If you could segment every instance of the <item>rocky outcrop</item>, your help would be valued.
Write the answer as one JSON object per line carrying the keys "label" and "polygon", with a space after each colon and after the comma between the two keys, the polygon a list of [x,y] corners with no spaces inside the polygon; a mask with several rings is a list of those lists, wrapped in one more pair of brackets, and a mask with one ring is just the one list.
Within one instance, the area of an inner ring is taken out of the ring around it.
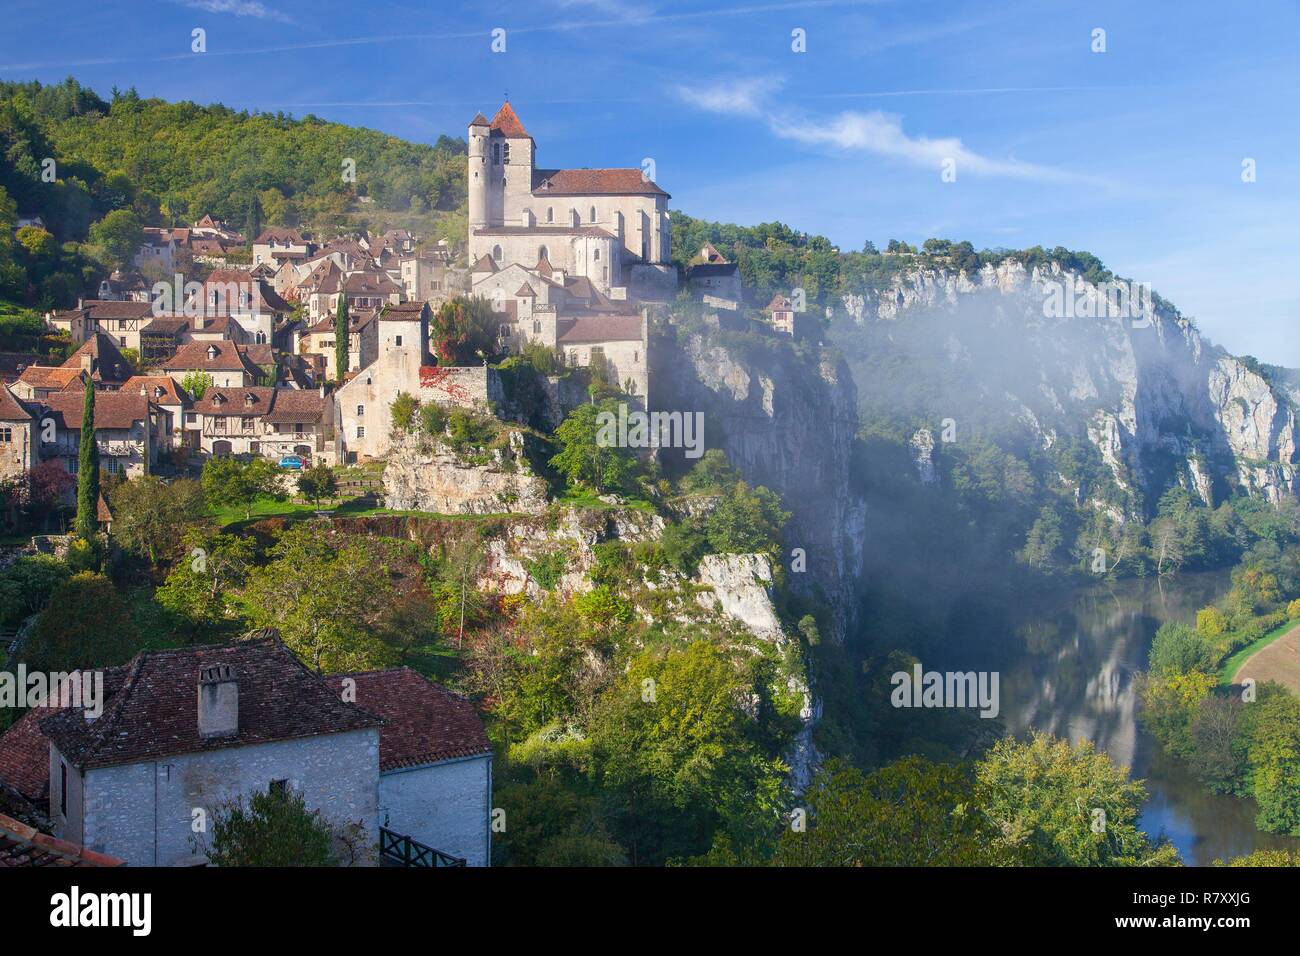
{"label": "rocky outcrop", "polygon": [[832,338],[849,352],[855,374],[871,376],[883,354],[919,375],[938,344],[963,392],[951,395],[954,414],[979,402],[986,417],[1026,422],[1046,449],[1061,434],[1086,433],[1133,514],[1151,508],[1163,489],[1176,481],[1207,503],[1217,503],[1237,489],[1278,501],[1300,495],[1300,459],[1291,382],[1272,381],[1260,367],[1204,342],[1192,321],[1149,291],[1115,278],[1097,284],[1056,264],[1030,267],[1011,258],[973,273],[921,268],[895,276],[889,288],[844,298]]}
{"label": "rocky outcrop", "polygon": [[533,474],[523,453],[523,436],[521,432],[511,430],[508,445],[483,454],[480,461],[455,452],[427,435],[407,434],[395,442],[388,458],[383,477],[386,507],[396,510],[422,511],[437,514],[539,514],[547,507],[547,485],[543,479]]}
{"label": "rocky outcrop", "polygon": [[[780,494],[792,517],[784,532],[786,579],[791,589],[827,600],[832,614],[831,640],[842,640],[852,618],[863,547],[865,504],[850,488],[850,468],[858,423],[854,384],[845,364],[806,345],[796,349],[787,339],[750,333],[698,332],[661,336],[652,342],[656,386],[650,393],[654,409],[704,413],[704,444],[721,449],[749,483],[768,487]],[[806,572],[792,567],[791,556],[796,547],[805,553]],[[684,468],[690,460],[677,461]]]}

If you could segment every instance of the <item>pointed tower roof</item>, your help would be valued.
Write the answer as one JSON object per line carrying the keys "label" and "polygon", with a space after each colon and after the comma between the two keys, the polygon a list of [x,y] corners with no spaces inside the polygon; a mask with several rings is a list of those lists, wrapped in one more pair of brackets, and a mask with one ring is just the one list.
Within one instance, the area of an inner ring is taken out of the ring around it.
{"label": "pointed tower roof", "polygon": [[474,264],[471,271],[474,273],[479,273],[483,272],[490,273],[495,273],[498,269],[492,257],[484,253]]}
{"label": "pointed tower roof", "polygon": [[481,112],[478,112],[470,123],[469,127],[482,126],[488,126],[490,125],[488,121]]}
{"label": "pointed tower roof", "polygon": [[507,100],[500,108],[491,123],[492,130],[510,138],[532,138],[525,129],[511,106]]}
{"label": "pointed tower roof", "polygon": [[536,298],[536,294],[530,285],[525,281],[520,288],[515,294],[516,297],[523,298]]}
{"label": "pointed tower roof", "polygon": [[553,275],[553,268],[546,255],[539,255],[539,259],[537,264],[533,269],[540,275],[549,278]]}

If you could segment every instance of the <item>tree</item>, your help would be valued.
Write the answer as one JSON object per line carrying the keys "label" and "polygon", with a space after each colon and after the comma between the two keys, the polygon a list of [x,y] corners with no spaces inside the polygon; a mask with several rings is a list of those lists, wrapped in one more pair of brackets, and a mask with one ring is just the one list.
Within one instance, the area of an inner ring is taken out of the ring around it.
{"label": "tree", "polygon": [[383,543],[350,537],[332,541],[319,527],[305,522],[286,529],[269,553],[270,562],[251,571],[243,595],[253,626],[278,628],[285,643],[315,668],[331,672],[369,669],[389,663],[395,655],[376,635],[380,619],[388,607],[392,589],[384,564]]}
{"label": "tree", "polygon": [[195,837],[195,847],[204,853],[211,864],[220,867],[325,867],[339,864],[333,845],[343,837],[322,816],[319,810],[308,811],[303,796],[286,788],[273,788],[252,793],[246,806],[242,798],[219,805],[212,814],[212,838],[208,846]]}
{"label": "tree", "polygon": [[1153,844],[1136,823],[1146,792],[1143,782],[1130,780],[1126,769],[1115,765],[1104,752],[1097,752],[1088,740],[1076,744],[1036,731],[1026,743],[1007,737],[996,743],[976,765],[979,804],[1000,833],[999,840],[1017,853],[1026,865],[1121,866],[1148,865],[1178,865],[1178,855],[1169,843]]}
{"label": "tree", "polygon": [[784,827],[772,863],[783,866],[982,866],[1012,863],[1015,856],[999,841],[999,832],[977,806],[973,777],[968,768],[937,764],[920,757],[908,757],[868,775],[834,760],[816,778],[804,801],[807,818],[805,828]]}
{"label": "tree", "polygon": [[1177,518],[1171,516],[1158,519],[1151,527],[1151,545],[1157,561],[1157,574],[1163,575],[1167,568],[1172,571],[1179,569],[1184,562],[1184,532]]}
{"label": "tree", "polygon": [[741,480],[728,488],[705,523],[705,533],[711,547],[719,553],[762,553],[774,555],[779,551],[781,529],[790,517],[790,513],[781,509],[779,495],[762,486],[752,488]]}
{"label": "tree", "polygon": [[66,563],[52,556],[38,554],[19,558],[0,574],[0,624],[10,627],[16,627],[28,616],[40,612],[47,604],[54,590],[72,575]]}
{"label": "tree", "polygon": [[214,378],[210,373],[200,370],[191,370],[185,374],[181,383],[182,387],[197,401],[201,400],[206,391],[214,386]]}
{"label": "tree", "polygon": [[598,404],[586,403],[574,408],[555,431],[555,439],[562,449],[550,459],[550,464],[562,474],[571,486],[584,486],[599,493],[629,491],[636,468],[635,459],[627,449],[599,441],[600,424],[597,417],[603,412],[617,415],[617,404],[612,399]]}
{"label": "tree", "polygon": [[154,476],[146,475],[126,481],[113,490],[111,497],[116,538],[125,548],[148,559],[151,565],[157,565],[160,553],[169,555],[175,551],[187,526],[200,522],[206,512],[201,482],[184,478],[167,483]]}
{"label": "tree", "polygon": [[282,482],[281,473],[273,463],[263,458],[255,458],[245,463],[229,456],[211,459],[205,464],[201,476],[202,489],[207,502],[216,507],[241,507],[245,512],[246,519],[251,518],[251,508],[256,501],[266,499],[281,501],[288,497]]}
{"label": "tree", "polygon": [[94,421],[95,391],[91,383],[87,382],[84,391],[82,423],[78,451],[78,479],[77,511],[75,525],[76,534],[87,542],[95,540],[98,528],[98,504],[100,493],[100,468]]}
{"label": "tree", "polygon": [[479,296],[468,298],[459,296],[446,302],[434,313],[430,328],[431,346],[441,365],[462,366],[484,363],[496,355],[500,348],[499,329],[501,317],[494,311],[488,299]]}
{"label": "tree", "polygon": [[1266,831],[1300,835],[1300,699],[1288,694],[1262,696],[1253,706],[1259,708],[1249,738],[1249,760],[1253,771],[1254,795],[1259,808],[1256,823],[1259,828]]}
{"label": "tree", "polygon": [[779,758],[768,756],[757,741],[758,727],[740,704],[756,690],[745,674],[712,641],[698,640],[681,650],[645,651],[633,658],[616,685],[598,699],[590,728],[594,780],[603,788],[617,793],[619,812],[627,814],[613,832],[630,849],[633,864],[661,862],[664,856],[699,853],[709,846],[719,825],[742,839],[766,831],[778,821],[782,802],[782,784],[787,768]]}
{"label": "tree", "polygon": [[338,492],[338,482],[333,470],[327,465],[322,462],[302,471],[299,476],[298,483],[299,493],[318,507],[322,498],[334,498]]}
{"label": "tree", "polygon": [[334,331],[335,335],[335,351],[336,381],[341,384],[345,381],[349,363],[350,324],[346,294],[341,289],[336,312]]}
{"label": "tree", "polygon": [[99,256],[106,266],[114,270],[121,270],[129,266],[144,240],[143,229],[135,213],[127,208],[112,211],[90,227],[89,240],[97,248]]}
{"label": "tree", "polygon": [[159,605],[196,627],[212,628],[227,620],[231,614],[230,591],[242,585],[257,556],[257,546],[254,538],[220,533],[203,527],[190,527],[182,537],[183,556],[172,568],[163,586],[156,590],[155,599]]}
{"label": "tree", "polygon": [[1170,621],[1161,625],[1156,634],[1149,654],[1149,667],[1152,674],[1162,677],[1194,670],[1204,672],[1211,671],[1214,663],[1214,652],[1194,629],[1178,622]]}
{"label": "tree", "polygon": [[139,647],[138,633],[130,615],[108,578],[93,572],[80,572],[54,587],[47,607],[40,615],[31,632],[23,653],[29,664],[48,671],[65,671],[80,668],[98,668],[124,663]]}

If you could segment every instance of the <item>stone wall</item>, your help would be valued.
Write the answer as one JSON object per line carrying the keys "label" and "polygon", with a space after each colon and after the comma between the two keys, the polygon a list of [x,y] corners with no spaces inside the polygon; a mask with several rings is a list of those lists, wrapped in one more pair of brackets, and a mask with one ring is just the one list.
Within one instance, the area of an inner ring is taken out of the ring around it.
{"label": "stone wall", "polygon": [[491,753],[476,757],[450,760],[428,765],[386,771],[380,776],[379,791],[380,819],[384,826],[440,851],[465,859],[470,866],[490,865]]}
{"label": "stone wall", "polygon": [[[59,815],[59,759],[57,749],[51,746],[51,809],[56,835],[123,859],[132,866],[195,865],[205,858],[190,845],[195,808],[204,808],[210,826],[213,812],[223,801],[268,788],[272,780],[288,780],[292,789],[303,794],[308,810],[320,809],[323,816],[336,825],[362,824],[365,849],[373,854],[378,845],[379,738],[377,728],[169,757],[164,760],[88,770],[84,777],[84,808],[70,799],[68,819]],[[69,766],[70,785],[78,771]]]}

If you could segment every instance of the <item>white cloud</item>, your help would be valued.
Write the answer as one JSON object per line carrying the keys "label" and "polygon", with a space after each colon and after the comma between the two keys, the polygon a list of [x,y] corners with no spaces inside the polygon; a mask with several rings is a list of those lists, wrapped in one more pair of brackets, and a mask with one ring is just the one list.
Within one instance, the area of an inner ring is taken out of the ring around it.
{"label": "white cloud", "polygon": [[767,105],[768,96],[782,85],[780,79],[765,77],[690,86],[676,86],[672,91],[684,102],[702,111],[761,119],[777,137],[800,143],[899,159],[910,164],[938,171],[951,159],[958,175],[965,173],[1047,181],[1080,182],[1088,178],[1061,170],[1014,159],[994,159],[967,148],[958,137],[933,138],[909,135],[904,131],[900,115],[878,111],[846,111],[827,118],[814,118],[791,111],[777,111]]}
{"label": "white cloud", "polygon": [[698,109],[710,112],[756,117],[764,115],[763,102],[767,95],[780,87],[781,81],[775,78],[754,78],[745,80],[701,84],[697,86],[677,85],[673,90],[676,96],[684,102]]}
{"label": "white cloud", "polygon": [[269,8],[257,0],[180,0],[182,5],[212,13],[229,14],[240,17],[250,17],[288,22],[292,22],[291,18],[285,14]]}

